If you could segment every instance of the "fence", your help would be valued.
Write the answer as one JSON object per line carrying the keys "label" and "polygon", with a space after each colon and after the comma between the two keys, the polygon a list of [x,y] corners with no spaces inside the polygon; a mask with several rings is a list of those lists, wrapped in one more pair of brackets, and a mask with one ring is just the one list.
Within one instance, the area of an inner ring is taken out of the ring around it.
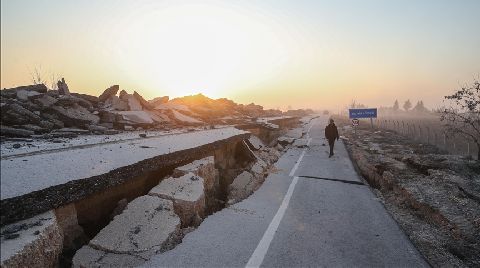
{"label": "fence", "polygon": [[387,129],[395,131],[414,140],[428,144],[437,146],[439,148],[443,149],[451,154],[470,156],[475,159],[477,159],[478,151],[476,144],[469,140],[459,136],[455,137],[449,137],[445,132],[438,118],[404,119],[406,118],[394,118],[382,117],[374,120],[374,123],[377,128]]}

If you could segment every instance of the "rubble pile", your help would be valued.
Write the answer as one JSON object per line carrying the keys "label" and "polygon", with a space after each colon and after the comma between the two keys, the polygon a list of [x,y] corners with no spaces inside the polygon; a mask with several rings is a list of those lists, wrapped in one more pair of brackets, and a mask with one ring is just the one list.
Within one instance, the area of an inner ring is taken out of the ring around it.
{"label": "rubble pile", "polygon": [[72,137],[77,135],[70,130],[75,129],[85,130],[92,134],[114,134],[125,130],[148,129],[168,129],[193,126],[209,126],[217,124],[236,124],[248,122],[260,117],[270,117],[286,115],[302,116],[314,112],[309,110],[297,110],[284,113],[278,110],[264,110],[262,106],[251,103],[247,105],[238,104],[226,98],[212,99],[200,94],[178,98],[170,100],[168,96],[158,97],[147,101],[137,92],[130,93],[120,89],[119,85],[114,85],[108,88],[98,97],[90,95],[71,92],[63,77],[57,84],[58,90],[50,90],[43,84],[24,86],[1,90],[1,135],[12,137]]}
{"label": "rubble pile", "polygon": [[357,129],[357,137],[350,129],[344,128],[343,133],[346,137],[346,144],[359,169],[371,186],[375,188],[377,194],[392,215],[402,227],[432,266],[442,266],[473,267],[480,265],[480,235],[480,167],[478,161],[471,158],[447,154],[433,146],[414,142],[392,131],[377,130]]}

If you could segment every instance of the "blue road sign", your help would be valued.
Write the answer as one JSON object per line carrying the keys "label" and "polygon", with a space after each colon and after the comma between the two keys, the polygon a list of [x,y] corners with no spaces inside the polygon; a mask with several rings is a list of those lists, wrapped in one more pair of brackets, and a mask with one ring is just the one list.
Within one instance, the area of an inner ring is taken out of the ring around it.
{"label": "blue road sign", "polygon": [[349,109],[349,117],[350,119],[357,118],[377,118],[377,108],[368,108],[366,109]]}

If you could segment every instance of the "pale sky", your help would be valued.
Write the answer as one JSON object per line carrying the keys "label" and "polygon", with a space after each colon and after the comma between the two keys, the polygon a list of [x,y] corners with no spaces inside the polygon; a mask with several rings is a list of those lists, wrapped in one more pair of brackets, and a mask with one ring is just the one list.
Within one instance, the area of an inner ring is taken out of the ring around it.
{"label": "pale sky", "polygon": [[65,77],[71,91],[98,95],[106,88],[116,83],[128,91],[136,90],[147,98],[167,95],[174,97],[201,92],[215,98],[226,97],[240,103],[254,102],[269,108],[318,108],[341,109],[353,99],[372,107],[392,104],[396,98],[402,103],[409,98],[412,102],[423,100],[427,107],[437,107],[444,96],[480,75],[480,0],[392,0],[308,1],[304,0],[220,1],[181,0],[163,1],[104,0],[100,1],[72,0],[1,0],[1,87],[6,88],[31,83],[30,72],[38,67],[49,85],[53,75]]}

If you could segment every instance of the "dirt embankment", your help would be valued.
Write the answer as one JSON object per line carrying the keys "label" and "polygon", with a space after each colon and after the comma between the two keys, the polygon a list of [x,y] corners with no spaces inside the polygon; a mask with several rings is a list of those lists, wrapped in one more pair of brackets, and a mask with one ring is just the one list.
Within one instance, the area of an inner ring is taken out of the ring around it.
{"label": "dirt embankment", "polygon": [[373,188],[375,193],[412,241],[432,266],[480,267],[480,163],[476,160],[464,157],[450,155],[433,146],[417,143],[394,132],[363,127],[358,128],[356,136],[347,119],[337,118],[337,122],[341,135],[345,135],[345,143],[360,172]]}

